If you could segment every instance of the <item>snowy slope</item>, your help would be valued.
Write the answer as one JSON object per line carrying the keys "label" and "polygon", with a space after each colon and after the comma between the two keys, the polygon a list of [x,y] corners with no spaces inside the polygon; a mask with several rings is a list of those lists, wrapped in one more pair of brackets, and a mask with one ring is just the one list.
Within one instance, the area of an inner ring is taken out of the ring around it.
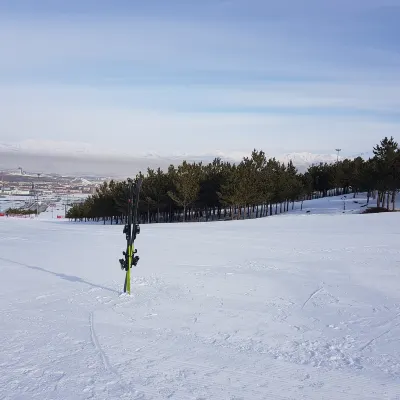
{"label": "snowy slope", "polygon": [[[366,193],[360,193],[354,198],[353,194],[342,195],[338,196],[326,197],[318,199],[304,201],[302,206],[300,202],[296,202],[293,210],[290,204],[289,213],[304,214],[310,213],[311,214],[328,214],[333,215],[346,213],[347,214],[359,213],[364,211],[367,208],[376,206],[376,201],[371,197],[368,205],[368,201]],[[396,204],[396,208],[400,208],[400,199],[397,199]]]}
{"label": "snowy slope", "polygon": [[133,294],[129,297],[121,294],[123,275],[117,261],[125,244],[121,226],[82,224],[42,219],[0,219],[0,399],[11,399],[290,399],[400,399],[400,279],[399,258],[400,214],[353,215],[341,213],[340,204],[328,214],[321,199],[307,204],[309,208],[324,210],[319,213],[295,213],[255,220],[210,223],[143,225],[137,243],[141,260],[133,272]]}

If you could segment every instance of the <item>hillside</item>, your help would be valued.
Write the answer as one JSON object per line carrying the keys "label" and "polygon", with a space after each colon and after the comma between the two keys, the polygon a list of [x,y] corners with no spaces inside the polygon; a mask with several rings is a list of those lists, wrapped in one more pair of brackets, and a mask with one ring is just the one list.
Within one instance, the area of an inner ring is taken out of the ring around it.
{"label": "hillside", "polygon": [[354,214],[364,199],[348,199],[347,215],[342,213],[343,201],[331,198],[305,202],[301,212],[298,207],[288,214],[255,220],[203,223],[143,225],[137,243],[141,259],[133,274],[131,297],[121,294],[124,275],[117,262],[125,245],[121,226],[73,223],[51,219],[48,214],[32,219],[0,219],[0,304],[1,325],[0,344],[0,397],[7,399],[264,399],[400,399],[400,353],[398,338],[400,334],[399,249],[400,213],[366,215]]}

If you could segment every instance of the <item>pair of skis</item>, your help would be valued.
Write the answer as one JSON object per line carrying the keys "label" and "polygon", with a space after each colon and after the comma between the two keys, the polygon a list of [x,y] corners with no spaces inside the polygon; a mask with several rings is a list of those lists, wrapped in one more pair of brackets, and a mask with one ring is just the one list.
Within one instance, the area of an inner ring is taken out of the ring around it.
{"label": "pair of skis", "polygon": [[142,184],[142,180],[140,177],[135,183],[130,179],[128,179],[128,206],[127,223],[124,227],[123,232],[126,236],[127,244],[126,251],[123,252],[124,257],[119,260],[121,267],[121,269],[126,271],[124,286],[124,293],[130,294],[131,288],[131,282],[130,271],[132,266],[136,266],[140,258],[136,255],[137,251],[134,247],[134,242],[137,236],[140,232],[140,227],[137,220],[139,196]]}

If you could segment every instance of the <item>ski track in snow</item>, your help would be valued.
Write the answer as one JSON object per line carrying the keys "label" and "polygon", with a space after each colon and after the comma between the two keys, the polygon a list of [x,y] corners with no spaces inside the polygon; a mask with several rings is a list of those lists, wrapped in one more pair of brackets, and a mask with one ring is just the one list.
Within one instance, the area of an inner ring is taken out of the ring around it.
{"label": "ski track in snow", "polygon": [[363,346],[360,349],[360,351],[362,351],[368,347],[374,342],[383,336],[388,334],[389,333],[395,328],[398,326],[400,326],[400,322],[393,327],[380,334],[369,341]]}
{"label": "ski track in snow", "polygon": [[304,308],[311,299],[316,295],[324,289],[322,287],[318,289],[311,293],[309,297],[307,299],[303,304],[301,308],[301,309],[305,309]]}
{"label": "ski track in snow", "polygon": [[338,215],[332,218],[333,199],[326,205],[327,199],[309,202],[308,210],[329,210],[328,215],[287,215],[251,221],[201,224],[144,225],[136,243],[141,259],[138,266],[132,270],[132,296],[121,294],[124,276],[117,262],[125,245],[121,227],[34,220],[0,220],[0,266],[2,273],[0,287],[0,399],[131,399],[138,400],[167,399],[217,400],[262,399],[294,400],[305,399],[381,399],[400,400],[400,331],[399,250],[400,215],[342,215],[338,201]]}
{"label": "ski track in snow", "polygon": [[93,311],[89,313],[89,318],[90,334],[92,343],[95,348],[99,354],[101,358],[105,370],[108,370],[116,374],[115,370],[113,369],[108,360],[106,355],[102,349],[97,338],[96,332],[94,326],[94,313]]}

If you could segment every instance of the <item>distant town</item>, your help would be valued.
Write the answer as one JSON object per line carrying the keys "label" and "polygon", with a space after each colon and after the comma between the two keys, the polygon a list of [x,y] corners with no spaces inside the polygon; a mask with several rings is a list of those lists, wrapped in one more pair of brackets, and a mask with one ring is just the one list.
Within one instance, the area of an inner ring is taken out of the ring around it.
{"label": "distant town", "polygon": [[65,215],[68,208],[77,203],[81,202],[91,194],[95,193],[98,186],[103,182],[110,179],[106,177],[96,177],[86,176],[82,177],[70,176],[48,173],[38,173],[25,171],[21,168],[13,170],[6,170],[0,171],[0,213],[4,214],[9,210],[14,210],[14,213],[39,214],[55,208],[59,211],[61,206],[62,215]]}

